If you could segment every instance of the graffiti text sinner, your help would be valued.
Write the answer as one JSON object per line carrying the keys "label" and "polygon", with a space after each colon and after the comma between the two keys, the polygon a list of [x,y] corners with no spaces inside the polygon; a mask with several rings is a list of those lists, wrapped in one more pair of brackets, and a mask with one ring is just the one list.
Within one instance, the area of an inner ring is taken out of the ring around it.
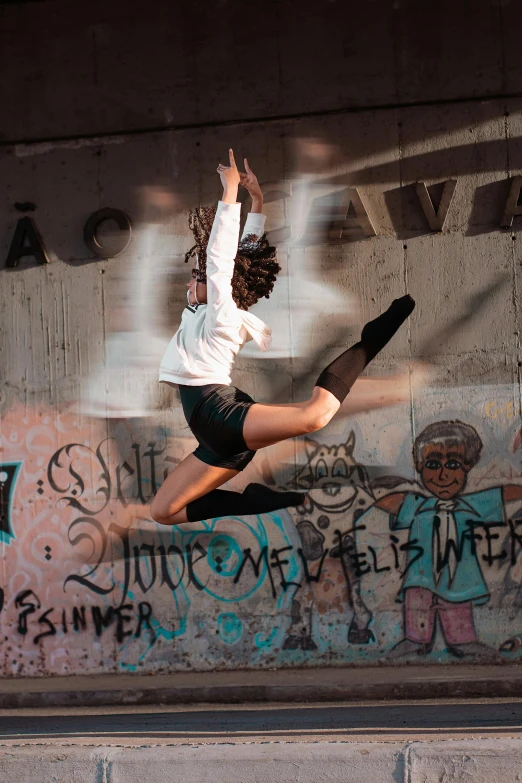
{"label": "graffiti text sinner", "polygon": [[[141,638],[143,632],[147,631],[151,644],[157,639],[153,626],[153,615],[152,606],[147,602],[139,602],[135,611],[133,603],[127,603],[117,607],[109,606],[102,607],[95,605],[89,607],[87,611],[85,606],[76,607],[44,609],[39,598],[33,590],[27,589],[20,592],[15,596],[14,603],[17,613],[17,632],[23,636],[36,632],[32,640],[36,645],[44,638],[54,636],[58,633],[65,634],[72,632],[90,632],[93,636],[100,637],[105,629],[113,626],[116,641],[121,643],[128,637]],[[137,612],[137,617],[133,617],[133,612]]]}

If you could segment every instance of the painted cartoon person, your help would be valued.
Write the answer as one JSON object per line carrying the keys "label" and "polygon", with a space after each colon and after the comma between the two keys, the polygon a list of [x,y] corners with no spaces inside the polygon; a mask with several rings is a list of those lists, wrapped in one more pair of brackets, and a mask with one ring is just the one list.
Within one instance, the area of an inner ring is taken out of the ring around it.
{"label": "painted cartoon person", "polygon": [[478,641],[473,618],[473,606],[486,603],[490,596],[479,562],[476,547],[479,528],[505,525],[505,502],[522,498],[522,486],[510,485],[464,494],[469,472],[479,461],[483,443],[473,426],[455,420],[437,422],[426,427],[415,440],[413,452],[415,465],[427,494],[408,492],[394,493],[380,498],[375,505],[390,514],[391,530],[409,529],[408,560],[399,596],[404,602],[404,638],[389,652],[389,657],[396,658],[414,653],[425,654],[431,650],[435,636],[436,621],[438,617],[449,652],[457,657],[469,656],[480,657],[495,655],[494,651]]}

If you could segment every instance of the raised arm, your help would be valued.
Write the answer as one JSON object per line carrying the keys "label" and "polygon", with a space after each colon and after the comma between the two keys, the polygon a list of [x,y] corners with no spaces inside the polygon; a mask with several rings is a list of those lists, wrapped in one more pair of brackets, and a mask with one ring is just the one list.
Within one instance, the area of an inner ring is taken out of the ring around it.
{"label": "raised arm", "polygon": [[237,308],[232,298],[231,282],[238,245],[241,205],[236,201],[240,177],[234,158],[233,151],[229,149],[229,166],[219,165],[217,169],[223,186],[223,196],[218,206],[207,247],[207,263],[206,267],[207,285],[207,311],[206,320],[210,327],[229,324],[238,318]]}
{"label": "raised arm", "polygon": [[250,167],[247,158],[244,158],[245,173],[240,173],[240,183],[248,192],[252,201],[251,210],[247,217],[242,235],[242,239],[249,235],[253,234],[258,237],[263,236],[266,217],[263,213],[263,195],[256,176]]}
{"label": "raised arm", "polygon": [[223,186],[223,196],[218,206],[207,248],[207,299],[208,309],[206,318],[210,326],[228,325],[238,319],[238,310],[233,300],[231,282],[237,253],[241,204],[237,202],[238,185],[242,184],[252,197],[252,209],[247,218],[242,237],[253,235],[260,238],[263,234],[266,217],[262,214],[263,196],[257,178],[250,168],[246,157],[245,162],[246,173],[240,173],[237,168],[232,149],[229,149],[229,167],[219,163],[217,170]]}

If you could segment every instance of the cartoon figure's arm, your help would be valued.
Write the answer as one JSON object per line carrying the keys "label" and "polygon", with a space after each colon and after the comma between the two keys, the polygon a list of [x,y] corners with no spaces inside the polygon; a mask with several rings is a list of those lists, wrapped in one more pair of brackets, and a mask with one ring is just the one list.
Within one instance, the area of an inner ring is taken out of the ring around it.
{"label": "cartoon figure's arm", "polygon": [[391,514],[397,515],[406,497],[406,493],[393,493],[380,498],[374,505]]}
{"label": "cartoon figure's arm", "polygon": [[504,502],[507,502],[522,499],[522,486],[516,485],[505,485],[502,489],[502,493]]}

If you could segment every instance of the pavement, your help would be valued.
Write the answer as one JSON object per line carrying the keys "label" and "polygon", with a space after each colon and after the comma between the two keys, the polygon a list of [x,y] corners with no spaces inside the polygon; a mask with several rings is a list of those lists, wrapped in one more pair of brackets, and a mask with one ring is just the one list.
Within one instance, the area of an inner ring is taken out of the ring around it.
{"label": "pavement", "polygon": [[500,782],[522,781],[522,698],[440,699],[407,701],[344,701],[295,704],[267,703],[260,704],[134,705],[95,707],[49,707],[0,709],[0,781],[8,783],[127,783],[152,779],[156,783],[313,783],[381,783]]}
{"label": "pavement", "polygon": [[409,700],[435,698],[522,697],[522,666],[510,663],[480,665],[454,664],[450,665],[410,664],[399,666],[344,667],[241,670],[203,671],[181,671],[169,674],[123,674],[119,672],[100,675],[43,676],[0,679],[0,708],[68,706],[93,706],[131,704],[174,704],[275,702],[288,703],[394,699]]}

